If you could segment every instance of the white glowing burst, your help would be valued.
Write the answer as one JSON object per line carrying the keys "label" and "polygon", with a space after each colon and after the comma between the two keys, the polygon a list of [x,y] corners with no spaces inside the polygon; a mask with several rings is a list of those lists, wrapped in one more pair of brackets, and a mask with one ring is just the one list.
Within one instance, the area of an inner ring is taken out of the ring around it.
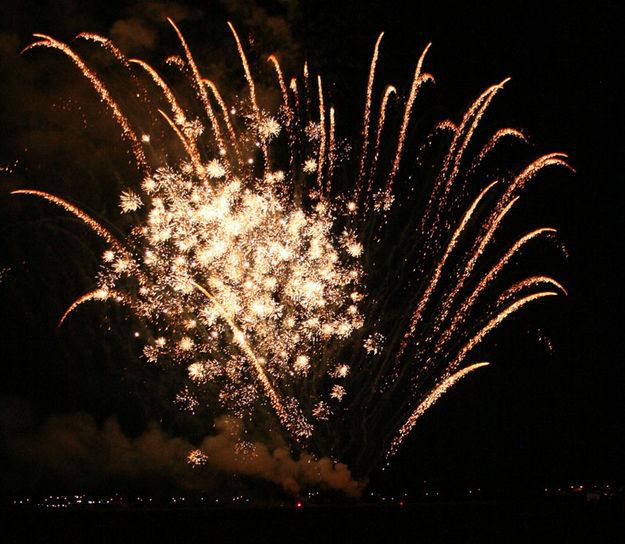
{"label": "white glowing burst", "polygon": [[[334,220],[329,207],[319,206],[309,212],[276,196],[271,188],[263,187],[256,179],[234,176],[218,159],[211,159],[205,169],[208,178],[198,178],[193,168],[160,168],[150,176],[151,191],[146,224],[131,235],[132,244],[143,249],[143,273],[157,280],[145,285],[134,301],[139,314],[168,323],[149,351],[151,358],[171,358],[188,365],[190,377],[196,381],[217,381],[224,391],[238,382],[242,371],[249,363],[241,360],[241,342],[250,348],[272,381],[287,380],[292,368],[294,381],[306,376],[324,343],[333,337],[345,338],[362,325],[362,317],[355,303],[354,288],[358,288],[361,274],[359,243],[353,233],[338,240],[332,233]],[[106,271],[99,276],[103,288],[118,288],[131,274],[130,262],[107,252],[102,261]],[[240,411],[257,400],[257,391],[252,388],[245,396],[222,394],[221,402],[232,410]],[[207,373],[201,360],[207,357],[221,360],[222,373]],[[209,293],[210,297],[196,288],[196,283]]]}

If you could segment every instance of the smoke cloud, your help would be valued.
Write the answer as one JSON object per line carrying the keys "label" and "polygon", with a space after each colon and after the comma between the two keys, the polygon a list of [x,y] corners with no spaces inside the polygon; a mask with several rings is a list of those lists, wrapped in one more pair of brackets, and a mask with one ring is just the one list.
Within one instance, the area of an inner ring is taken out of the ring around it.
{"label": "smoke cloud", "polygon": [[48,480],[62,482],[67,486],[100,486],[106,482],[156,482],[190,490],[207,492],[220,491],[216,487],[220,475],[234,474],[264,480],[275,484],[288,493],[296,495],[305,489],[316,488],[332,489],[353,497],[359,496],[363,485],[353,479],[347,466],[341,463],[334,463],[328,458],[316,459],[307,453],[295,459],[284,445],[255,442],[241,449],[243,427],[240,421],[229,417],[217,419],[215,426],[216,434],[204,437],[200,445],[205,465],[192,467],[187,460],[188,452],[199,448],[182,438],[171,436],[155,423],[151,423],[145,431],[133,438],[126,435],[115,418],[110,418],[99,425],[90,414],[80,413],[49,416],[43,423],[34,426],[28,411],[14,404],[3,409],[0,424],[1,442],[11,465],[17,462],[26,471],[34,469]]}
{"label": "smoke cloud", "polygon": [[168,16],[177,22],[196,19],[201,16],[201,12],[174,2],[166,2],[148,1],[137,3],[127,10],[127,16],[119,19],[112,25],[109,33],[112,40],[124,51],[128,53],[134,53],[139,50],[146,50],[153,49],[157,43],[158,30],[163,27]]}

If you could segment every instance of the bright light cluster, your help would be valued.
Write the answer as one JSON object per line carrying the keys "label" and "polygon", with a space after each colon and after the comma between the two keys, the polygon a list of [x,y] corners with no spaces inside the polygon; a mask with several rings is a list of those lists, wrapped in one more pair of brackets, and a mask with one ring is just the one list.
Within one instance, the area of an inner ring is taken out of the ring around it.
{"label": "bright light cluster", "polygon": [[[249,381],[250,369],[243,343],[250,349],[272,382],[284,386],[305,378],[321,357],[316,356],[330,338],[345,339],[364,324],[357,302],[362,298],[360,290],[362,246],[354,233],[333,234],[334,221],[330,207],[320,201],[310,212],[277,196],[272,185],[251,177],[242,179],[231,174],[227,163],[214,158],[205,166],[206,175],[200,177],[189,163],[159,169],[143,182],[147,209],[145,222],[136,227],[128,239],[132,246],[142,250],[141,271],[150,280],[143,283],[134,302],[139,313],[158,325],[160,330],[144,351],[148,359],[170,358],[187,366],[189,377],[198,384],[210,382],[219,385],[219,399],[224,407],[237,413],[247,410],[258,398],[256,383]],[[133,267],[124,255],[108,251],[103,258],[104,271],[100,277],[101,289],[106,292],[122,290],[124,282],[133,281],[130,277]],[[121,199],[123,210],[137,210],[144,204],[135,193],[123,192]],[[345,378],[349,369],[344,365],[335,373],[336,363],[326,371],[333,378]],[[333,384],[329,397],[339,401],[344,394],[339,384]]]}

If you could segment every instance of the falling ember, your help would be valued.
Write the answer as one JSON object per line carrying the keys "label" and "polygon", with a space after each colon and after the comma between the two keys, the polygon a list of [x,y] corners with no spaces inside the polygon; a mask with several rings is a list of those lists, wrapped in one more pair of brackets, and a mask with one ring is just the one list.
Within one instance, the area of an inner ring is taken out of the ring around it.
{"label": "falling ember", "polygon": [[204,465],[209,461],[209,457],[200,450],[195,448],[188,453],[187,458],[188,463],[194,467],[198,467]]}
{"label": "falling ember", "polygon": [[[495,180],[483,167],[506,141],[526,142],[523,132],[508,127],[481,135],[480,120],[507,80],[489,88],[474,101],[458,124],[448,121],[434,123],[427,141],[446,138],[444,155],[428,165],[407,154],[420,147],[413,140],[414,114],[423,85],[435,79],[423,70],[428,45],[417,60],[412,83],[406,95],[389,84],[378,97],[374,86],[383,33],[375,43],[364,96],[364,112],[357,146],[349,146],[338,134],[331,92],[305,62],[303,74],[288,78],[275,55],[268,56],[277,80],[278,110],[267,112],[257,98],[253,66],[233,25],[229,25],[247,84],[244,100],[234,102],[201,72],[180,29],[170,20],[184,54],[167,59],[189,76],[197,107],[184,107],[160,73],[142,60],[126,58],[108,39],[87,33],[79,36],[107,49],[139,85],[138,70],[150,89],[158,91],[150,122],[164,127],[146,134],[135,128],[98,74],[67,45],[44,34],[24,51],[43,46],[61,51],[76,65],[110,110],[131,150],[142,178],[122,189],[116,205],[134,226],[121,238],[68,200],[37,190],[16,190],[12,194],[38,196],[78,218],[101,238],[105,245],[95,288],[70,304],[59,326],[86,302],[115,300],[143,321],[149,334],[135,334],[147,361],[179,368],[183,385],[172,401],[181,409],[198,415],[209,407],[212,416],[234,415],[249,427],[281,428],[293,449],[344,459],[362,477],[383,457],[394,455],[419,418],[462,378],[488,363],[471,364],[468,358],[497,327],[528,304],[567,291],[550,276],[532,275],[502,289],[495,286],[528,241],[556,231],[539,227],[518,239],[500,256],[497,238],[502,222],[516,207],[528,182],[544,168],[555,165],[569,167],[562,153],[547,154]],[[188,452],[187,462],[197,468],[209,460],[200,449]],[[180,157],[158,152],[165,147],[178,149]],[[427,177],[417,168],[429,168]]]}

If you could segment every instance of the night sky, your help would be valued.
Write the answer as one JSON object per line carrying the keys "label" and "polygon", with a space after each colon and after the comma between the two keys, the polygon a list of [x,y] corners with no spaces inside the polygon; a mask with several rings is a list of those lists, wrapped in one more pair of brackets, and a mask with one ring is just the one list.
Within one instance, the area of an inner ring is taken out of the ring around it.
{"label": "night sky", "polygon": [[[0,344],[0,487],[6,495],[101,484],[105,466],[59,469],[67,461],[53,452],[64,445],[54,438],[54,423],[91,429],[114,419],[127,437],[140,435],[152,420],[168,435],[196,439],[211,430],[177,412],[168,399],[169,385],[161,375],[138,358],[141,346],[130,337],[136,326],[120,311],[96,305],[85,307],[59,332],[55,322],[69,303],[92,286],[101,247],[90,233],[49,205],[8,196],[11,189],[34,186],[67,196],[115,223],[115,196],[134,171],[123,159],[115,126],[100,114],[97,98],[67,61],[48,49],[18,56],[33,32],[47,33],[67,41],[83,30],[111,36],[126,53],[156,61],[178,50],[174,36],[164,19],[169,15],[179,22],[201,66],[225,85],[233,81],[231,64],[239,69],[225,21],[233,20],[254,56],[276,52],[291,71],[306,58],[331,86],[343,136],[357,135],[372,45],[381,29],[386,32],[378,77],[407,89],[418,52],[432,40],[427,66],[438,82],[428,103],[440,117],[456,119],[482,90],[505,77],[513,78],[491,108],[485,127],[514,126],[524,130],[536,155],[552,151],[567,152],[577,174],[545,171],[527,193],[518,228],[547,225],[559,229],[559,244],[528,253],[523,262],[529,271],[551,274],[567,287],[570,296],[527,309],[486,341],[479,352],[495,364],[456,387],[420,421],[390,470],[372,475],[378,489],[415,490],[424,479],[452,486],[477,485],[528,491],[576,481],[622,482],[625,477],[625,376],[623,354],[623,184],[622,89],[615,83],[623,67],[616,43],[616,2],[592,2],[584,7],[567,2],[481,2],[477,9],[460,2],[304,1],[125,2],[119,4],[30,1],[2,2],[0,18],[0,165],[0,243],[2,340]],[[142,488],[151,477],[140,474],[118,485]],[[224,475],[212,474],[210,489],[224,485]]]}

